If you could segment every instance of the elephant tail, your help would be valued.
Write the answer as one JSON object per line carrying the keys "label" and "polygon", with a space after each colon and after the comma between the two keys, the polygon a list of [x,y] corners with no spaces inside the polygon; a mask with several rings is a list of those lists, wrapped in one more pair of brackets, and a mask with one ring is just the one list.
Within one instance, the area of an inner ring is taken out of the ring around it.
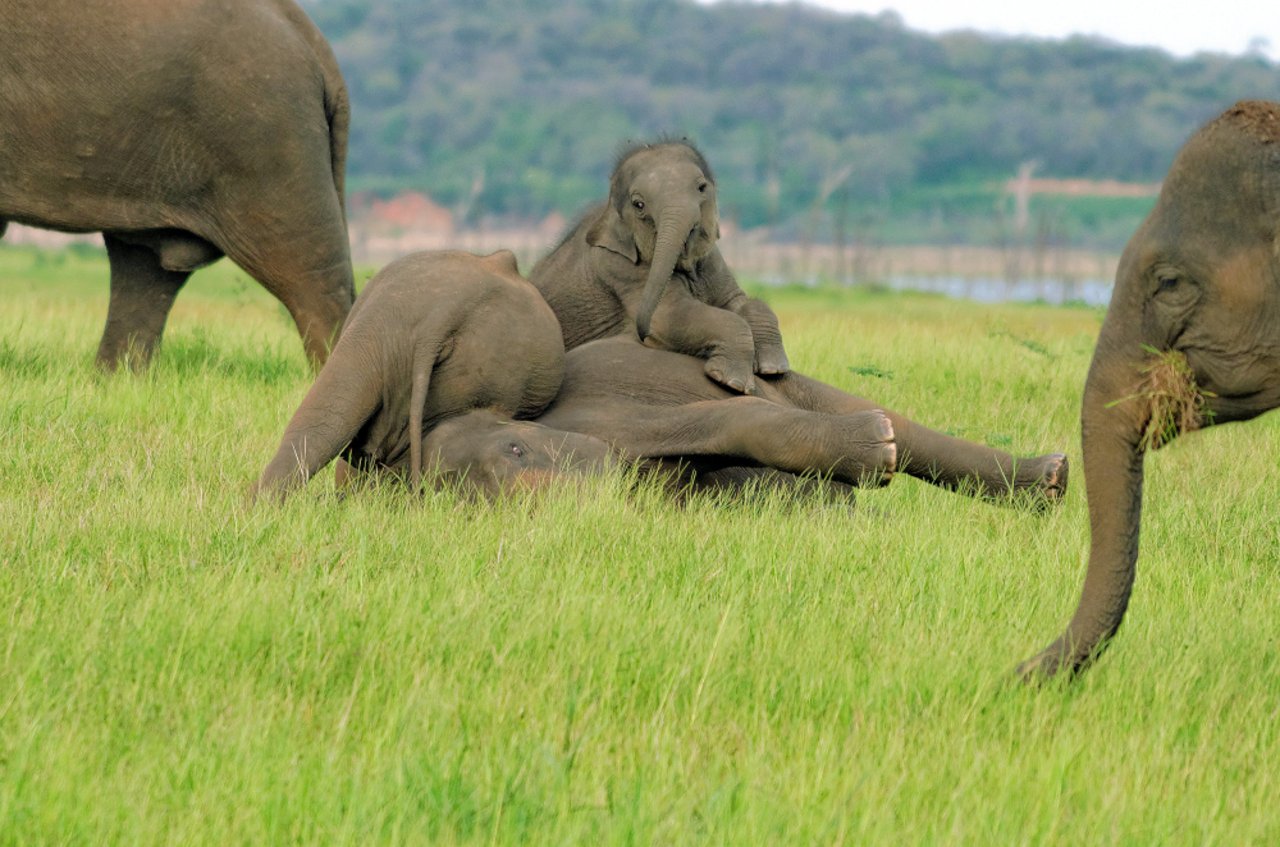
{"label": "elephant tail", "polygon": [[334,183],[345,220],[345,173],[350,127],[350,104],[348,90],[332,47],[312,20],[294,4],[284,2],[284,13],[293,23],[314,53],[322,83],[323,106],[329,131],[331,167]]}
{"label": "elephant tail", "polygon": [[350,105],[348,91],[331,50],[326,43],[319,57],[324,79],[324,104],[329,130],[331,165],[334,184],[345,220],[345,171],[349,137],[350,119]]}

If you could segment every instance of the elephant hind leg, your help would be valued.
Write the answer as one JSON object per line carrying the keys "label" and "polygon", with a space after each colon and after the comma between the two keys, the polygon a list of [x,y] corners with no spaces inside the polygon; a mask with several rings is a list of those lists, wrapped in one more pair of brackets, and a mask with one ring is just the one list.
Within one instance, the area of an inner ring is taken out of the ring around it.
{"label": "elephant hind leg", "polygon": [[1012,486],[1012,491],[1028,491],[1036,493],[1047,503],[1057,502],[1064,498],[1068,487],[1069,465],[1067,455],[1059,452],[1017,461]]}
{"label": "elephant hind leg", "polygon": [[[295,193],[266,191],[259,195],[234,198],[235,223],[221,234],[217,244],[232,260],[282,302],[294,320],[313,369],[318,371],[333,348],[354,300],[354,280],[345,223],[339,199],[330,183],[321,190],[300,190]],[[283,218],[279,210],[263,204],[289,202],[297,214]]]}
{"label": "elephant hind leg", "polygon": [[113,370],[124,362],[137,371],[148,364],[161,338],[168,316],[178,292],[189,277],[189,271],[166,270],[161,264],[160,257],[149,247],[128,243],[109,233],[104,235],[110,266],[110,299],[106,323],[97,354],[97,362],[103,368]]}
{"label": "elephant hind leg", "polygon": [[1065,496],[1068,479],[1068,462],[1065,454],[1057,453],[1019,459],[1004,451],[941,433],[891,414],[903,453],[902,468],[904,472],[945,489],[972,493],[982,498],[1001,498],[1016,494],[1029,494],[1046,503],[1059,501]]}
{"label": "elephant hind leg", "polygon": [[1006,452],[931,429],[865,398],[849,394],[834,387],[793,372],[765,383],[780,400],[811,411],[829,414],[850,414],[875,409],[881,409],[891,421],[901,453],[899,467],[902,472],[949,490],[967,490],[984,497],[1001,497],[1025,491],[1049,502],[1060,500],[1065,495],[1068,479],[1067,457],[1060,453],[1020,459]]}

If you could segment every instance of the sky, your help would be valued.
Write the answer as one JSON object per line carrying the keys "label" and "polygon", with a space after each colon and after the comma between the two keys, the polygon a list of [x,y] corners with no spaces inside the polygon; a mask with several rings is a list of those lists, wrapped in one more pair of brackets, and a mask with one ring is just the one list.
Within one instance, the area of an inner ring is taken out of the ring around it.
{"label": "sky", "polygon": [[1240,55],[1248,52],[1254,39],[1263,39],[1253,48],[1273,61],[1280,61],[1280,5],[1273,0],[1190,0],[1180,3],[1121,0],[935,0],[803,0],[808,4],[836,10],[874,14],[887,10],[895,11],[909,28],[933,33],[966,28],[1005,36],[1029,36],[1059,39],[1075,34],[1096,35],[1127,45],[1159,47],[1182,58],[1203,51]]}

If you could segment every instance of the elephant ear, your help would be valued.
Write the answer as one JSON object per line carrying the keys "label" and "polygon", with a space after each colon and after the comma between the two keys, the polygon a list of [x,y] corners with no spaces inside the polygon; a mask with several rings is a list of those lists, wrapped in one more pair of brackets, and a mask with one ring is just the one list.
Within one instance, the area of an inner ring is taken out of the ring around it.
{"label": "elephant ear", "polygon": [[586,238],[589,245],[602,247],[626,258],[634,264],[639,263],[640,255],[633,235],[614,206],[610,202],[587,231]]}

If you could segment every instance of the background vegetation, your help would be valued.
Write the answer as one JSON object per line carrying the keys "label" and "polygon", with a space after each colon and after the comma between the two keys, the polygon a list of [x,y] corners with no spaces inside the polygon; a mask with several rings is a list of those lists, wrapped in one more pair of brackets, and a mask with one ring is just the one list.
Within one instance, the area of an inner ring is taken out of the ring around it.
{"label": "background vegetation", "polygon": [[[296,334],[280,305],[226,262],[197,274],[179,299],[161,355],[146,376],[102,377],[90,364],[106,309],[106,263],[97,251],[50,253],[0,248],[0,417],[6,434],[0,476],[0,844],[430,843],[1273,844],[1280,840],[1280,653],[1275,636],[1280,549],[1273,518],[1280,471],[1280,418],[1198,432],[1149,458],[1142,559],[1131,615],[1107,657],[1074,687],[1035,690],[1009,684],[1011,668],[1059,631],[1076,600],[1088,532],[1079,475],[1062,507],[1043,514],[969,500],[906,478],[862,495],[856,510],[806,501],[695,502],[683,508],[615,479],[529,501],[473,504],[385,487],[338,499],[321,479],[281,508],[247,506],[244,497],[310,382]],[[771,290],[796,367],[967,437],[1030,454],[1065,448],[1076,459],[1078,395],[1101,315],[1090,309],[979,305],[861,291]]]}
{"label": "background vegetation", "polygon": [[[796,4],[719,3],[704,6],[688,0],[528,0],[518,3],[478,0],[308,0],[305,5],[333,44],[350,87],[355,115],[350,162],[352,187],[390,193],[407,188],[425,191],[474,221],[493,215],[535,220],[554,210],[570,216],[599,195],[620,142],[666,134],[691,136],[703,146],[722,184],[723,212],[746,226],[813,227],[815,209],[826,233],[838,225],[894,241],[992,241],[1008,223],[1001,188],[1023,162],[1038,161],[1037,175],[1154,182],[1162,178],[1174,153],[1194,128],[1239,99],[1277,97],[1280,67],[1264,58],[1206,55],[1181,60],[1154,49],[1133,49],[1091,38],[1048,41],[954,33],[939,37],[908,30],[895,15],[840,15]],[[1124,242],[1151,200],[1058,200],[1041,211],[1042,236],[1082,245],[1114,247]]]}

